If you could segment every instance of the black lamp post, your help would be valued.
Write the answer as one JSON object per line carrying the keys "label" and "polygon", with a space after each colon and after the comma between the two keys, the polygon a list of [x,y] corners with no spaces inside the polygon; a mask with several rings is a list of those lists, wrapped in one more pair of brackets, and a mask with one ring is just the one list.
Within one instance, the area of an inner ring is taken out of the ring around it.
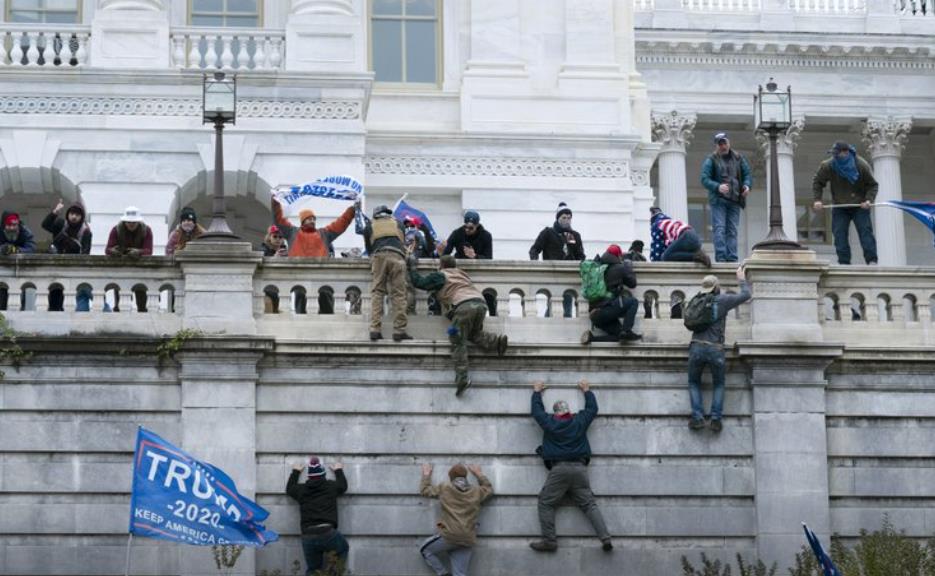
{"label": "black lamp post", "polygon": [[224,189],[223,143],[223,128],[226,123],[236,124],[236,77],[226,78],[224,72],[215,72],[212,76],[204,75],[203,88],[203,124],[213,123],[215,128],[215,154],[213,208],[213,218],[207,231],[199,238],[208,239],[235,239],[239,238],[231,231],[226,219],[226,207]]}
{"label": "black lamp post", "polygon": [[758,94],[754,96],[755,127],[769,134],[770,156],[770,190],[769,233],[765,239],[754,245],[753,250],[800,250],[805,249],[797,242],[786,237],[783,228],[783,223],[778,168],[777,137],[779,133],[789,128],[792,122],[791,101],[791,87],[784,92],[777,92],[777,85],[771,77],[764,92],[763,86],[759,86]]}

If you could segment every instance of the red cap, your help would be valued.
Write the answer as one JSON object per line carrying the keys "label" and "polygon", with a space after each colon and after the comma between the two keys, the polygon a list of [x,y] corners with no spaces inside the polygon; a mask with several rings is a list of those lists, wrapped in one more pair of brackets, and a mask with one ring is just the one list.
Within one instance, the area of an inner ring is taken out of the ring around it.
{"label": "red cap", "polygon": [[267,231],[268,236],[269,235],[276,234],[281,234],[280,228],[279,227],[275,225],[270,225]]}
{"label": "red cap", "polygon": [[410,215],[404,218],[404,222],[411,222],[414,227],[420,227],[422,223],[421,224],[421,220],[419,217]]}
{"label": "red cap", "polygon": [[612,244],[607,248],[606,252],[615,256],[619,258],[623,256],[623,252],[620,246],[616,244]]}
{"label": "red cap", "polygon": [[18,215],[14,213],[9,213],[11,214],[7,214],[3,220],[3,225],[5,226],[13,224],[17,224],[21,221]]}

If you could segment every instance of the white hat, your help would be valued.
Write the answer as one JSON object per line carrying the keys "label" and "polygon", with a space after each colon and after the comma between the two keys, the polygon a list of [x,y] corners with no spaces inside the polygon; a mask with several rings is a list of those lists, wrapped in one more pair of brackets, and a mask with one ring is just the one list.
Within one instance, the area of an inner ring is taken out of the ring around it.
{"label": "white hat", "polygon": [[138,208],[134,206],[128,206],[125,210],[124,214],[121,219],[121,221],[126,222],[143,222],[143,218]]}

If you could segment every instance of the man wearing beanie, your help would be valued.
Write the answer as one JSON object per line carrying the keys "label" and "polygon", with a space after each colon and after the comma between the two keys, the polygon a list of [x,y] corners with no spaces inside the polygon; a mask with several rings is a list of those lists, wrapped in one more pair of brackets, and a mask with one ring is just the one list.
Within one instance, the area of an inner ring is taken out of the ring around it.
{"label": "man wearing beanie", "polygon": [[299,218],[300,226],[296,227],[284,216],[281,204],[273,196],[272,203],[275,222],[287,240],[290,247],[289,252],[289,257],[310,257],[325,258],[334,256],[333,241],[343,234],[354,219],[355,211],[360,205],[356,203],[345,210],[337,220],[322,228],[316,227],[317,219],[314,211],[310,209],[303,209],[299,211]]}
{"label": "man wearing beanie", "polygon": [[184,249],[188,242],[197,238],[204,234],[205,230],[201,225],[197,223],[197,213],[190,207],[186,207],[181,210],[179,220],[179,224],[176,228],[170,235],[166,247],[166,255],[172,255],[176,252]]}
{"label": "man wearing beanie", "polygon": [[51,233],[53,238],[52,247],[55,253],[62,254],[90,254],[92,239],[92,231],[85,221],[85,212],[83,206],[78,203],[74,203],[66,210],[64,218],[60,216],[64,206],[63,200],[59,199],[58,203],[45,218],[41,224],[42,228]]}
{"label": "man wearing beanie", "polygon": [[[538,260],[541,253],[543,260],[573,260],[580,261],[586,258],[580,234],[571,227],[573,212],[563,201],[558,206],[553,225],[542,230],[529,250],[530,260]],[[574,306],[574,297],[569,291],[563,297],[563,316],[567,318],[572,316],[572,310]]]}
{"label": "man wearing beanie", "polygon": [[[324,567],[327,553],[334,553],[341,561],[346,561],[349,549],[347,541],[338,529],[337,496],[344,494],[347,490],[347,483],[341,463],[335,463],[329,467],[334,472],[335,480],[327,480],[324,466],[320,458],[312,455],[307,464],[299,463],[294,466],[286,486],[286,494],[298,502],[300,509],[300,523],[303,550],[307,566],[307,574],[313,574]],[[297,483],[303,467],[307,468],[307,481],[303,484]]]}
{"label": "man wearing beanie", "polygon": [[406,269],[406,253],[404,245],[404,229],[401,223],[394,217],[391,209],[385,205],[380,205],[373,210],[373,220],[367,223],[363,233],[365,246],[370,255],[372,276],[371,291],[370,340],[375,341],[382,339],[382,322],[384,306],[384,298],[388,292],[393,310],[394,324],[393,341],[398,342],[413,339],[406,331],[407,326]]}
{"label": "man wearing beanie", "polygon": [[21,253],[34,253],[36,248],[33,234],[25,225],[21,220],[19,214],[12,212],[4,211],[0,217],[2,220],[3,232],[0,236],[0,254],[5,255],[13,255]]}
{"label": "man wearing beanie", "polygon": [[[420,551],[425,561],[437,576],[466,576],[476,540],[477,519],[482,505],[493,493],[492,485],[482,472],[480,466],[456,464],[449,471],[449,481],[432,486],[431,479],[433,468],[431,464],[423,464],[420,485],[420,495],[429,498],[438,498],[440,503],[440,515],[436,525],[436,534],[427,539],[422,545]],[[478,485],[471,485],[467,477],[469,470],[478,481]],[[445,565],[439,555],[447,555],[450,565],[450,571]]]}
{"label": "man wearing beanie", "polygon": [[531,413],[543,431],[543,443],[537,450],[549,472],[545,483],[538,497],[538,510],[543,539],[530,543],[530,547],[537,551],[550,552],[557,550],[555,522],[555,509],[567,493],[588,518],[602,544],[602,549],[609,553],[613,548],[611,537],[590,486],[587,468],[590,461],[591,451],[587,436],[587,430],[598,412],[597,401],[586,380],[581,380],[578,385],[585,397],[585,408],[576,414],[570,412],[567,402],[560,400],[553,404],[553,415],[545,412],[542,396],[545,385],[541,382],[536,382],[533,387]]}
{"label": "man wearing beanie", "polygon": [[480,214],[474,210],[465,210],[463,226],[452,231],[444,245],[443,255],[454,254],[457,259],[492,259],[492,236],[480,222]]}
{"label": "man wearing beanie", "polygon": [[590,321],[605,334],[601,335],[594,335],[591,330],[586,330],[581,337],[582,344],[586,345],[592,342],[630,342],[641,339],[642,335],[632,332],[638,307],[638,301],[624,289],[635,289],[638,283],[631,262],[622,258],[623,254],[620,246],[613,244],[595,260],[608,268],[604,272],[604,282],[611,297],[590,303]]}
{"label": "man wearing beanie", "polygon": [[643,254],[644,244],[642,240],[634,240],[631,244],[627,252],[622,258],[635,262],[646,262],[647,260]]}

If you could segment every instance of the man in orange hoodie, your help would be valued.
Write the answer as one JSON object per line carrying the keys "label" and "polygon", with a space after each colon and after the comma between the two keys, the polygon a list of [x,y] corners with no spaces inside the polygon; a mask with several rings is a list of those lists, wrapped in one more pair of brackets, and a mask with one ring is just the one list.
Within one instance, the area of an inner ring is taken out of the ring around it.
{"label": "man in orange hoodie", "polygon": [[339,218],[323,228],[316,228],[316,216],[313,210],[309,209],[300,210],[299,214],[300,226],[296,227],[284,216],[281,204],[273,197],[272,204],[275,221],[277,225],[288,240],[290,257],[315,257],[322,258],[335,256],[332,242],[344,232],[353,220],[357,204],[348,207]]}

